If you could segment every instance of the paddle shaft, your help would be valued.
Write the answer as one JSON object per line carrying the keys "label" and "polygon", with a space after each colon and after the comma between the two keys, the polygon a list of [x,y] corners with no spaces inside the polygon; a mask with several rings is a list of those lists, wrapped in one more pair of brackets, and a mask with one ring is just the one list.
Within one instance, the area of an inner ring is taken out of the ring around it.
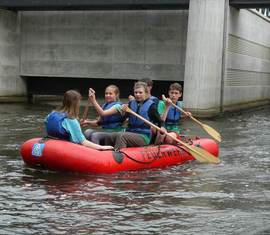
{"label": "paddle shaft", "polygon": [[170,102],[171,105],[182,112],[187,116],[188,116],[194,121],[201,125],[203,125],[201,122],[192,116],[188,115],[188,113],[180,107],[176,105],[172,102]]}
{"label": "paddle shaft", "polygon": [[[216,157],[205,150],[201,148],[187,144],[184,142],[170,135],[168,134],[170,133],[165,132],[166,136],[167,136],[186,147],[188,150],[189,148],[189,153],[197,160],[201,162],[205,162],[214,163],[216,164],[220,162],[220,160]],[[134,112],[129,108],[128,107],[124,110],[132,114],[143,121],[150,126],[156,129],[157,130],[161,131],[163,130],[159,127],[155,125],[138,114]]]}
{"label": "paddle shaft", "polygon": [[[150,126],[160,131],[162,131],[161,128],[155,125],[149,121],[133,111],[131,109],[127,108],[126,111],[132,114],[142,120]],[[175,137],[172,136],[167,133],[165,133],[167,136],[179,143],[183,145],[187,148],[197,153],[197,154],[201,154],[199,153],[194,149],[190,149],[194,146],[191,146],[180,140]]]}
{"label": "paddle shaft", "polygon": [[88,112],[89,108],[89,103],[88,100],[84,110],[82,119],[84,120],[87,119]]}
{"label": "paddle shaft", "polygon": [[[176,105],[172,102],[170,101],[169,103],[174,107],[185,114],[186,115],[188,116],[194,121],[198,124],[210,135],[216,140],[219,142],[221,142],[221,137],[219,133],[214,129],[211,127],[207,125],[202,123],[198,120],[192,116],[187,114],[189,113],[187,112],[180,107]],[[163,100],[167,100],[167,98],[163,95],[162,94]]]}

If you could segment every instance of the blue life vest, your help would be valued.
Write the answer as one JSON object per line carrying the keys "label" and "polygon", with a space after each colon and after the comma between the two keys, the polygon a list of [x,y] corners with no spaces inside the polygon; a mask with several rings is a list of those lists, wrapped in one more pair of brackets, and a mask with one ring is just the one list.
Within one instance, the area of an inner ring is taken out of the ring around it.
{"label": "blue life vest", "polygon": [[[149,125],[145,124],[142,120],[131,114],[129,116],[129,124],[127,130],[127,131],[136,133],[140,134],[144,134],[150,136],[150,129]],[[151,121],[150,120],[148,113],[150,106],[154,104],[154,102],[153,100],[149,98],[140,106],[138,104],[136,100],[134,100],[130,101],[129,105],[130,109],[138,114],[147,120]]]}
{"label": "blue life vest", "polygon": [[158,106],[159,100],[157,97],[153,96],[151,96],[150,99],[154,101],[152,102],[154,102],[156,106]]}
{"label": "blue life vest", "polygon": [[[170,106],[166,119],[165,124],[167,125],[171,125],[178,124],[181,118],[181,112],[174,107],[172,106]],[[182,108],[182,103],[184,102],[179,101],[178,100],[176,105],[181,108]]]}
{"label": "blue life vest", "polygon": [[67,117],[66,113],[58,112],[54,111],[50,113],[45,124],[47,133],[50,136],[55,137],[60,139],[69,140],[70,138],[70,136],[68,132],[63,128],[62,124],[63,120]]}
{"label": "blue life vest", "polygon": [[[101,125],[103,129],[112,129],[117,128],[122,126],[123,119],[122,115],[118,112],[118,113],[112,115],[101,117]],[[102,108],[103,110],[107,110],[109,109],[116,104],[118,104],[122,105],[123,104],[119,101],[116,101],[112,102],[103,104]]]}

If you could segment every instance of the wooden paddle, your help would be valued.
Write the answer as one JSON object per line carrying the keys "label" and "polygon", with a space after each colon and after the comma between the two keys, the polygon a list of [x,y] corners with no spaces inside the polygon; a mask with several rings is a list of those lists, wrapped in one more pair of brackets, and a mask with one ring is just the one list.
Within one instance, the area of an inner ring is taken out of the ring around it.
{"label": "wooden paddle", "polygon": [[88,100],[87,99],[87,103],[84,110],[82,119],[85,120],[87,119],[89,107],[90,105]]}
{"label": "wooden paddle", "polygon": [[[191,145],[188,144],[170,135],[168,134],[170,133],[165,133],[166,135],[184,146],[188,149],[190,154],[198,161],[206,163],[206,162],[218,164],[221,161],[216,157],[205,150],[201,148]],[[145,122],[145,123],[159,131],[161,131],[161,128],[155,125],[138,114],[132,111],[130,108],[127,107],[123,110],[127,112],[128,112]]]}
{"label": "wooden paddle", "polygon": [[[90,104],[89,102],[89,98],[88,97],[87,103],[84,110],[82,120],[86,120],[88,115],[88,112]],[[94,95],[95,93],[95,91],[91,88],[89,88],[89,95]]]}
{"label": "wooden paddle", "polygon": [[221,142],[221,137],[219,133],[214,129],[211,127],[207,125],[202,123],[198,120],[192,116],[188,115],[188,113],[184,110],[178,106],[168,100],[167,99],[164,95],[162,95],[162,99],[165,101],[169,101],[170,104],[174,107],[182,112],[186,115],[188,116],[194,121],[202,127],[209,135],[213,137],[216,141]]}

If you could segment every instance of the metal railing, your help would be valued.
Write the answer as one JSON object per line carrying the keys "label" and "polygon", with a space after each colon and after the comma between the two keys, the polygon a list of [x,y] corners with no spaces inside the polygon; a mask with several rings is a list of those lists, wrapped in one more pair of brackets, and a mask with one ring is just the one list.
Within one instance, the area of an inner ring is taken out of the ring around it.
{"label": "metal railing", "polygon": [[270,8],[256,8],[256,11],[260,13],[262,15],[270,19]]}

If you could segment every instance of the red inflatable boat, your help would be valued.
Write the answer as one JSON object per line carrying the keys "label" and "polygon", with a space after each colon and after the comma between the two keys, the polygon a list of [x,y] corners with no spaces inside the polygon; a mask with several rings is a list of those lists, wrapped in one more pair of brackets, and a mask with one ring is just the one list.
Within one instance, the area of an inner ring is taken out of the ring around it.
{"label": "red inflatable boat", "polygon": [[[186,149],[185,147],[181,146],[166,145],[138,147],[124,148],[117,152],[109,150],[105,151],[99,151],[66,141],[49,139],[50,140],[43,141],[40,137],[26,141],[21,147],[21,154],[25,163],[32,167],[39,166],[52,170],[86,173],[113,173],[121,171],[139,170],[153,168],[160,168],[172,165],[181,164],[195,159]],[[202,139],[190,140],[189,138],[189,142],[194,145],[202,148],[216,156],[218,156],[219,149],[217,143],[210,139]]]}

